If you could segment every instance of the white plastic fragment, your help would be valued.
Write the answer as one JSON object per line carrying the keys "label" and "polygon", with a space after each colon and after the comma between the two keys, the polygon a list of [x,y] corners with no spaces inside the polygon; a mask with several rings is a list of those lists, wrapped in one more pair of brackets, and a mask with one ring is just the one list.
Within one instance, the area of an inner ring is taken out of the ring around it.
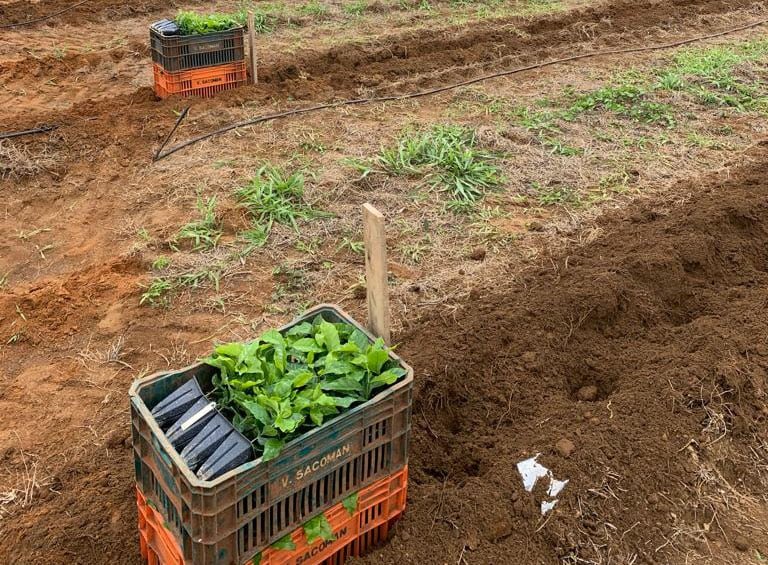
{"label": "white plastic fragment", "polygon": [[540,453],[538,453],[533,457],[522,461],[517,464],[518,470],[522,478],[524,487],[527,492],[532,492],[535,485],[538,479],[545,477],[550,473],[547,468],[536,461]]}
{"label": "white plastic fragment", "polygon": [[551,480],[548,492],[548,496],[552,497],[556,497],[565,487],[569,481],[565,480],[561,481],[554,478],[550,472],[550,480]]}
{"label": "white plastic fragment", "polygon": [[560,494],[570,480],[557,480],[549,469],[536,461],[540,454],[539,452],[533,457],[522,461],[517,464],[517,468],[522,478],[524,487],[527,492],[532,492],[538,480],[547,477],[549,480],[549,484],[547,494],[552,500],[541,501],[541,514],[545,515],[554,508],[558,501],[555,497]]}
{"label": "white plastic fragment", "polygon": [[544,515],[550,511],[554,508],[558,501],[558,499],[555,499],[551,501],[542,501],[541,504],[541,514]]}

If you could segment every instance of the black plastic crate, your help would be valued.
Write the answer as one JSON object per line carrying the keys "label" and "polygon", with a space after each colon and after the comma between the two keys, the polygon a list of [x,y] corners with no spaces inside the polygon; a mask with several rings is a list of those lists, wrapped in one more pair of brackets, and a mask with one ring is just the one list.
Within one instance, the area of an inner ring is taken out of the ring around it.
{"label": "black plastic crate", "polygon": [[[180,371],[158,373],[135,382],[130,391],[136,478],[139,489],[164,517],[165,525],[177,540],[187,562],[197,565],[238,565],[246,562],[270,544],[299,527],[307,520],[326,510],[350,494],[402,469],[407,465],[411,417],[413,370],[393,352],[389,356],[408,372],[405,377],[367,401],[341,414],[288,443],[277,458],[263,463],[260,458],[247,463],[211,481],[199,480],[182,461],[151,414],[151,409],[162,399],[192,378],[196,378],[204,393],[210,390],[214,368],[203,364],[194,365]],[[350,323],[374,339],[362,327],[335,305],[319,305],[284,327],[281,331],[321,314],[329,321]]]}
{"label": "black plastic crate", "polygon": [[150,27],[150,37],[152,60],[167,71],[176,71],[220,65],[245,60],[244,32],[245,28],[241,25],[229,30],[200,35],[188,35],[168,34],[164,33],[163,21],[154,23]]}

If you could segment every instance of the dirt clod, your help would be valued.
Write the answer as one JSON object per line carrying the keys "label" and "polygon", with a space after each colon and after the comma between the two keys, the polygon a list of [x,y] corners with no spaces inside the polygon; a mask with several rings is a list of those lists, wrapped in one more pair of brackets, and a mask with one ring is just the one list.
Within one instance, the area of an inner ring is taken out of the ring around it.
{"label": "dirt clod", "polygon": [[593,385],[588,385],[580,388],[577,392],[577,398],[582,401],[593,401],[597,399],[598,395],[598,388]]}
{"label": "dirt clod", "polygon": [[748,551],[750,546],[749,542],[746,537],[742,536],[743,535],[739,535],[734,538],[733,543],[735,548],[740,551],[744,552]]}
{"label": "dirt clod", "polygon": [[128,430],[116,430],[109,435],[106,442],[106,446],[113,449],[122,446],[124,446],[126,441],[130,442]]}
{"label": "dirt clod", "polygon": [[575,445],[570,439],[564,438],[558,441],[555,446],[557,451],[561,456],[566,458],[570,457],[575,449]]}
{"label": "dirt clod", "polygon": [[476,247],[469,253],[468,257],[473,260],[477,261],[481,261],[485,259],[487,252],[485,247]]}

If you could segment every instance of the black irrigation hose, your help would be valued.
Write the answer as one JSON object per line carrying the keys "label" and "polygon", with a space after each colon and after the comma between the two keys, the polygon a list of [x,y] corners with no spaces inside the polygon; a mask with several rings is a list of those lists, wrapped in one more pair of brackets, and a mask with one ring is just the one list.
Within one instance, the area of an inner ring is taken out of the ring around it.
{"label": "black irrigation hose", "polygon": [[7,29],[29,25],[41,22],[53,18],[76,8],[90,1],[91,0],[82,0],[75,4],[48,15],[42,17],[13,24],[6,24],[0,25],[0,29]]}
{"label": "black irrigation hose", "polygon": [[153,162],[154,161],[158,160],[160,154],[163,149],[167,144],[181,123],[186,117],[190,109],[190,106],[187,106],[179,115],[173,127],[166,137],[161,145],[158,149],[153,158]]}
{"label": "black irrigation hose", "polygon": [[28,135],[47,132],[52,131],[58,128],[58,125],[45,125],[40,127],[32,129],[21,131],[2,133],[0,133],[0,140],[18,137]]}
{"label": "black irrigation hose", "polygon": [[[232,130],[247,126],[296,115],[304,114],[337,107],[396,101],[410,99],[432,95],[495,78],[506,76],[563,63],[601,56],[624,54],[667,49],[681,46],[692,43],[711,39],[757,27],[768,23],[768,18],[751,23],[710,34],[670,43],[641,47],[596,51],[548,61],[486,75],[441,87],[408,94],[346,100],[276,113],[265,115],[245,121],[234,123],[213,131],[188,140],[172,147],[166,151],[162,152],[165,142],[154,156],[153,161],[157,161],[201,141]],[[166,138],[166,144],[170,137]],[[178,125],[177,121],[174,131]]]}

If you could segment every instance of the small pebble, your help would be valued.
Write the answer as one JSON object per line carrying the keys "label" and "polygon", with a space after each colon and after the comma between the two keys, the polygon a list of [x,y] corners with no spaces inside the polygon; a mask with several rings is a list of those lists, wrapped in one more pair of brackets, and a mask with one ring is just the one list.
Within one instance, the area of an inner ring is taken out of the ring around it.
{"label": "small pebble", "polygon": [[555,447],[560,455],[567,458],[572,454],[575,449],[574,443],[570,439],[563,438],[557,442]]}
{"label": "small pebble", "polygon": [[477,247],[470,252],[468,256],[471,259],[477,261],[481,261],[485,259],[487,252],[485,247]]}
{"label": "small pebble", "polygon": [[596,386],[592,385],[588,385],[580,388],[577,393],[577,398],[582,401],[593,401],[597,398],[598,394],[598,390]]}
{"label": "small pebble", "polygon": [[734,538],[733,542],[736,549],[743,552],[747,551],[749,548],[749,543],[747,539],[743,536],[739,535]]}

